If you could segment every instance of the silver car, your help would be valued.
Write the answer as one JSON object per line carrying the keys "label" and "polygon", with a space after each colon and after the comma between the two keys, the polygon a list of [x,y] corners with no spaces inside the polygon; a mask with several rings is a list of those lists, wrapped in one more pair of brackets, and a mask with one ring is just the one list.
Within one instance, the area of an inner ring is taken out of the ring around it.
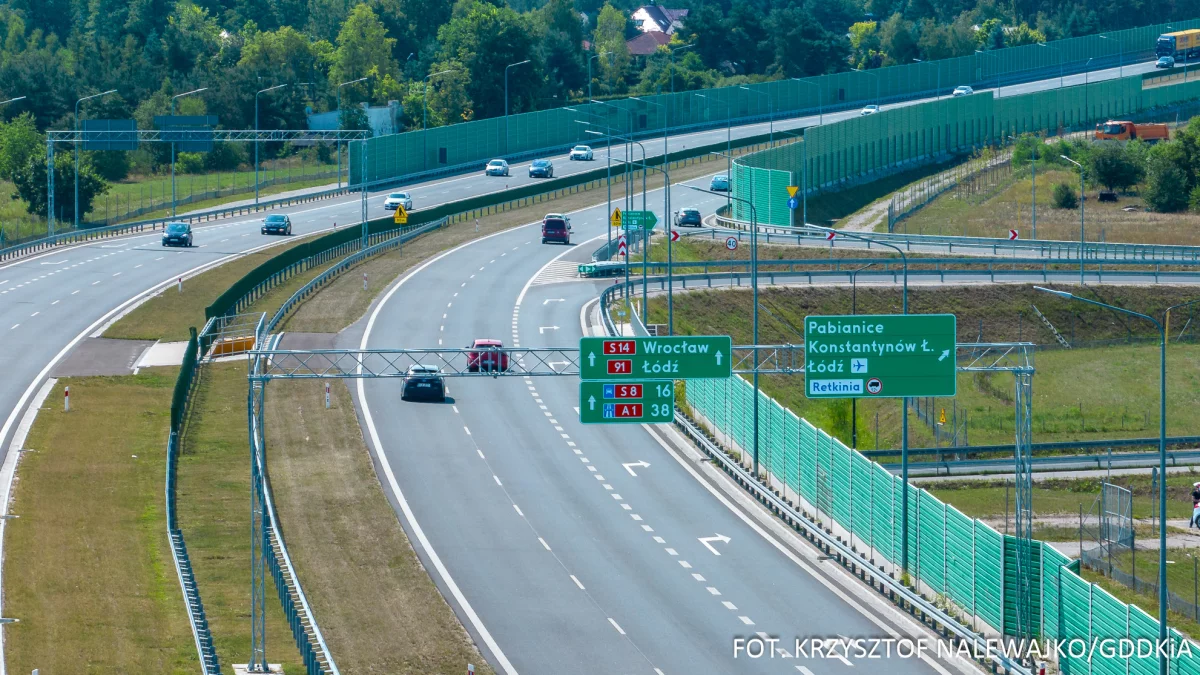
{"label": "silver car", "polygon": [[413,207],[412,199],[410,194],[406,192],[395,192],[388,195],[384,202],[384,209],[393,211],[402,206],[407,211],[411,211]]}
{"label": "silver car", "polygon": [[593,151],[588,145],[577,145],[569,152],[569,161],[593,161]]}
{"label": "silver car", "polygon": [[972,95],[974,92],[972,87],[964,85],[955,88],[951,95],[955,97]]}
{"label": "silver car", "polygon": [[490,176],[509,176],[509,165],[504,159],[493,159],[485,166],[485,175]]}

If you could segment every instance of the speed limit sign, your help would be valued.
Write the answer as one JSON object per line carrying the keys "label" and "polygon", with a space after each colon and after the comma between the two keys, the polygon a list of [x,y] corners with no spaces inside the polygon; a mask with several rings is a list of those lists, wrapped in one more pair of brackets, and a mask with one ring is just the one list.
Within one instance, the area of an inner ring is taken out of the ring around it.
{"label": "speed limit sign", "polygon": [[727,249],[732,251],[736,249],[738,245],[738,238],[730,236],[726,239],[725,244]]}

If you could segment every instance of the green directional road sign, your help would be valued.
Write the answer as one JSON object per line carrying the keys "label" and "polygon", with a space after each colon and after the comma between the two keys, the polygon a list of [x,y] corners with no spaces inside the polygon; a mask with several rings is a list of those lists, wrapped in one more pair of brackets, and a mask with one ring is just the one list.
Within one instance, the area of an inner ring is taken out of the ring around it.
{"label": "green directional road sign", "polygon": [[655,214],[651,211],[627,211],[623,213],[624,223],[624,227],[628,229],[638,229],[640,228],[648,230],[653,229],[654,225],[658,222]]}
{"label": "green directional road sign", "polygon": [[674,383],[670,380],[649,380],[645,381],[603,382],[581,381],[580,386],[580,422],[586,424],[619,423],[668,423],[673,421],[674,401]]}
{"label": "green directional road sign", "polygon": [[938,396],[947,397],[956,395],[956,317],[951,314],[932,315],[895,315],[807,316],[804,320],[806,394],[809,398],[857,398]]}
{"label": "green directional road sign", "polygon": [[727,378],[732,375],[731,355],[732,343],[730,336],[669,336],[671,337],[596,338],[585,337],[580,339],[580,376],[582,380],[594,381],[664,379],[694,379]]}

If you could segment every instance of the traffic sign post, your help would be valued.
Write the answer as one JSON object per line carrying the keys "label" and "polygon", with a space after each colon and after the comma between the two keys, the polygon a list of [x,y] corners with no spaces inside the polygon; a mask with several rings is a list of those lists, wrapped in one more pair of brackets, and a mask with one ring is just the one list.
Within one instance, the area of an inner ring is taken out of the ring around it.
{"label": "traffic sign post", "polygon": [[408,219],[408,215],[403,205],[398,205],[395,211],[394,216],[394,222],[397,224],[407,224]]}
{"label": "traffic sign post", "polygon": [[788,209],[794,210],[799,207],[799,200],[794,197],[790,197],[787,202]]}
{"label": "traffic sign post", "polygon": [[622,225],[622,213],[619,208],[614,208],[614,209],[610,217],[610,223],[611,227],[616,228],[620,228]]}
{"label": "traffic sign post", "polygon": [[738,238],[731,236],[726,239],[725,244],[726,248],[731,251],[735,250],[738,246]]}
{"label": "traffic sign post", "polygon": [[1014,229],[1010,229],[1008,239],[1011,240],[1016,240],[1019,238],[1018,231]]}
{"label": "traffic sign post", "polygon": [[929,396],[951,397],[956,395],[956,317],[951,314],[931,315],[878,315],[808,316],[804,319],[806,395],[810,398],[896,398]]}
{"label": "traffic sign post", "polygon": [[670,235],[670,241],[675,242],[679,241],[680,235],[677,230],[671,230]]}
{"label": "traffic sign post", "polygon": [[724,379],[732,376],[732,341],[730,336],[664,336],[660,337],[614,338],[585,337],[580,339],[580,379],[586,381],[623,381],[653,379]]}
{"label": "traffic sign post", "polygon": [[647,381],[608,382],[580,381],[580,422],[584,424],[625,423],[669,423],[673,421],[674,409],[674,383],[670,380],[645,380]]}

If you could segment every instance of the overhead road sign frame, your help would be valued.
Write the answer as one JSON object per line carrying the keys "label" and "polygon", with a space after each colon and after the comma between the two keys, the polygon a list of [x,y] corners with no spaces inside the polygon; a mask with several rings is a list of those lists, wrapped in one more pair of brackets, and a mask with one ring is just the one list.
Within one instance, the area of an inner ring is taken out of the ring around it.
{"label": "overhead road sign frame", "polygon": [[99,151],[120,150],[124,151],[137,150],[139,141],[136,120],[132,119],[86,119],[81,122],[81,129],[82,150]]}
{"label": "overhead road sign frame", "polygon": [[654,423],[671,423],[674,417],[674,382],[670,380],[646,380],[642,381],[580,381],[579,417],[582,424],[598,424],[621,423],[631,424]]}
{"label": "overhead road sign frame", "polygon": [[896,398],[929,396],[954,397],[957,389],[956,318],[953,314],[909,315],[863,315],[805,316],[804,323],[806,384],[805,395],[810,398]]}
{"label": "overhead road sign frame", "polygon": [[731,336],[656,336],[624,338],[582,337],[579,344],[579,367],[581,379],[595,381],[666,379],[700,379],[729,378],[733,372],[733,356]]}

